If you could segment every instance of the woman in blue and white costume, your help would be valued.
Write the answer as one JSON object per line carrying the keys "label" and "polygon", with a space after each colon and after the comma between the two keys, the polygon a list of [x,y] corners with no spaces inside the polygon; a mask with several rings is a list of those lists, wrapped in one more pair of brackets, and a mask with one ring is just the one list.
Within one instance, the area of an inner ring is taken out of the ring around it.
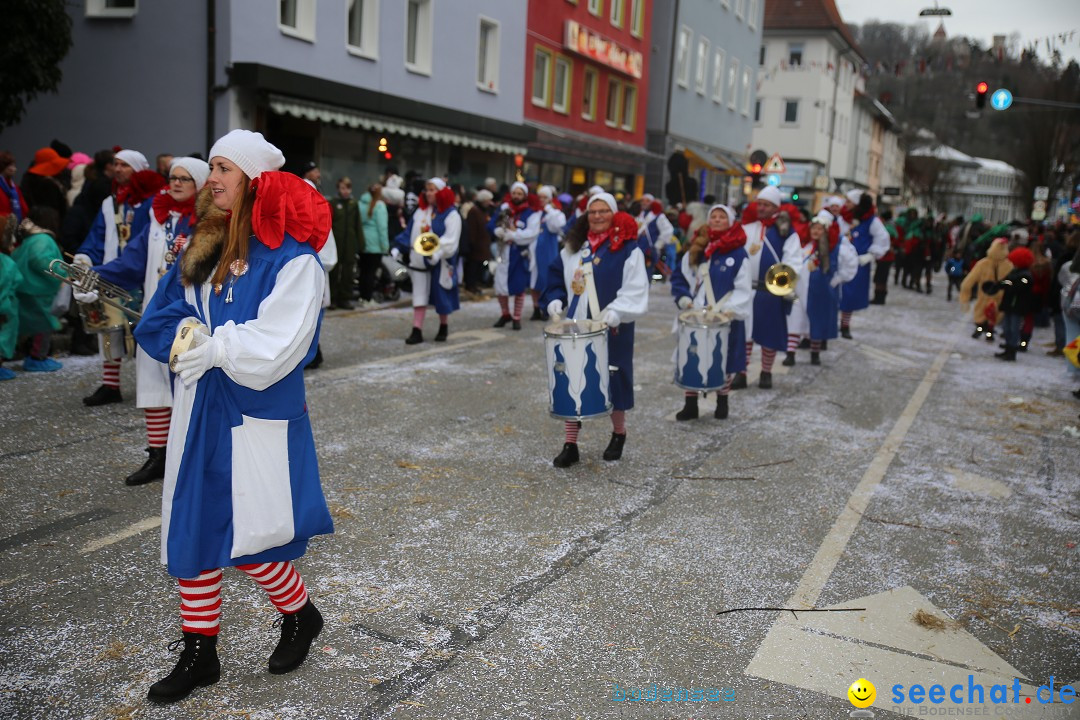
{"label": "woman in blue and white costume", "polygon": [[141,347],[158,362],[169,362],[176,373],[162,505],[162,560],[179,582],[184,649],[173,671],[149,689],[148,699],[161,703],[176,702],[197,687],[216,682],[221,674],[215,647],[220,616],[221,567],[236,566],[264,588],[281,615],[281,638],[269,661],[270,673],[286,673],[301,665],[324,623],[291,562],[306,553],[309,538],[334,531],[322,490],[304,387],[303,368],[315,353],[321,322],[325,277],[317,253],[328,236],[331,220],[330,206],[316,190],[294,175],[275,171],[285,162],[281,152],[258,133],[236,129],[218,140],[210,151],[211,173],[205,191],[213,198],[179,260],[162,279],[135,333]]}
{"label": "woman in blue and white costume", "polygon": [[[706,225],[699,229],[682,259],[680,269],[672,274],[672,293],[679,309],[702,308],[710,305],[710,296],[716,304],[715,311],[730,321],[725,346],[719,349],[723,355],[710,361],[724,363],[725,384],[717,393],[717,405],[713,417],[720,419],[728,418],[728,397],[735,374],[746,369],[745,341],[747,336],[746,325],[750,321],[753,307],[753,295],[749,257],[745,249],[746,237],[743,227],[735,222],[735,211],[727,205],[717,204],[710,208]],[[679,422],[698,418],[698,392],[686,390],[684,408],[675,416]]]}
{"label": "woman in blue and white costume", "polygon": [[[455,206],[455,193],[442,178],[434,177],[427,181],[424,191],[406,229],[394,239],[395,245],[391,253],[397,260],[408,255],[408,270],[412,285],[413,329],[404,342],[411,345],[423,342],[422,328],[428,306],[432,304],[438,314],[440,325],[434,340],[442,343],[447,339],[449,315],[460,308],[456,264],[462,224],[462,219]],[[439,236],[439,245],[431,256],[425,257],[413,251],[412,246],[417,237],[424,232],[432,232]]]}
{"label": "woman in blue and white costume", "polygon": [[840,329],[842,338],[851,339],[850,326],[852,314],[868,308],[871,285],[871,272],[870,263],[886,254],[891,247],[891,240],[887,230],[876,214],[873,196],[860,190],[852,190],[846,194],[847,201],[842,217],[850,229],[850,241],[858,255],[859,268],[854,278],[841,286],[840,303]]}
{"label": "woman in blue and white costume", "polygon": [[[613,433],[602,458],[610,462],[621,457],[626,438],[625,415],[634,406],[633,383],[634,321],[647,312],[649,284],[642,252],[637,241],[637,222],[628,213],[618,212],[616,201],[609,193],[601,192],[589,199],[585,215],[568,230],[563,249],[549,269],[548,287],[543,300],[551,317],[562,316],[564,311],[567,318],[600,320],[608,326],[608,357],[610,365],[617,368],[610,376]],[[565,421],[566,438],[562,451],[554,460],[555,467],[569,467],[580,460],[577,442],[580,422]],[[571,294],[574,287],[585,288],[580,294]]]}
{"label": "woman in blue and white costume", "polygon": [[[195,223],[196,210],[195,206],[196,194],[203,188],[210,173],[208,164],[199,158],[181,157],[174,160],[170,167],[169,184],[153,198],[148,224],[127,243],[123,253],[111,261],[92,268],[106,281],[125,288],[141,288],[143,293],[141,310],[145,311],[162,278],[173,265],[191,233]],[[137,348],[135,357],[136,379],[136,406],[144,410],[147,433],[147,450],[149,457],[140,469],[127,476],[125,483],[131,487],[164,478],[166,450],[172,403],[172,383],[168,366],[152,358],[141,348]],[[76,289],[73,296],[78,302],[93,303],[99,298],[96,292],[83,293]]]}
{"label": "woman in blue and white costume", "polygon": [[[488,222],[488,231],[497,239],[498,257],[494,277],[494,290],[502,313],[493,327],[500,328],[511,322],[513,330],[520,330],[525,291],[531,287],[530,276],[534,255],[530,252],[541,231],[542,206],[538,197],[529,193],[525,182],[514,182],[499,209]],[[510,295],[515,299],[512,312],[509,304]]]}
{"label": "woman in blue and white costume", "polygon": [[805,272],[799,275],[807,277],[806,303],[809,336],[811,341],[811,365],[820,365],[820,353],[824,341],[836,338],[838,334],[837,316],[840,297],[840,285],[854,278],[859,267],[858,254],[846,236],[841,235],[838,228],[832,228],[834,217],[829,211],[823,210],[811,220],[809,231],[810,240],[806,248],[810,251],[804,264]]}
{"label": "woman in blue and white costume", "polygon": [[537,196],[543,206],[540,223],[540,232],[530,248],[531,295],[533,299],[534,311],[531,320],[548,320],[546,310],[541,308],[540,299],[546,290],[548,279],[548,270],[558,255],[562,230],[566,224],[566,217],[559,201],[555,196],[555,187],[548,185],[537,189]]}

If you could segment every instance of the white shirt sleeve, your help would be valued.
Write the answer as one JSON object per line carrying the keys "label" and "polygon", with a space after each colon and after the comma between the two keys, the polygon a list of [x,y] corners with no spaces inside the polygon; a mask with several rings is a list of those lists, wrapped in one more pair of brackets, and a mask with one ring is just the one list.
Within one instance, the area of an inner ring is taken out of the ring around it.
{"label": "white shirt sleeve", "polygon": [[649,288],[649,278],[645,268],[644,256],[639,247],[635,247],[623,266],[621,286],[615,298],[607,307],[601,310],[611,309],[616,311],[620,317],[621,322],[632,322],[644,315],[648,311]]}
{"label": "white shirt sleeve", "polygon": [[655,246],[658,250],[664,248],[671,240],[674,234],[674,229],[671,223],[665,215],[662,213],[657,216],[658,237]]}
{"label": "white shirt sleeve", "polygon": [[321,262],[325,271],[331,272],[338,262],[338,255],[335,237],[331,228],[326,241],[318,253]]}
{"label": "white shirt sleeve", "polygon": [[547,229],[550,233],[560,234],[565,226],[567,221],[564,212],[549,206],[549,208],[545,214],[545,218],[544,222]]}
{"label": "white shirt sleeve", "polygon": [[880,218],[874,217],[870,225],[869,230],[871,237],[871,244],[868,251],[876,260],[884,255],[890,250],[891,241],[888,232]]}
{"label": "white shirt sleeve", "polygon": [[859,263],[858,254],[849,240],[844,236],[840,241],[840,247],[838,257],[837,277],[839,277],[841,283],[846,283],[852,280],[855,276],[859,268]]}
{"label": "white shirt sleeve", "polygon": [[781,261],[782,262],[792,267],[797,273],[802,272],[804,257],[800,240],[798,234],[793,232],[784,242]]}
{"label": "white shirt sleeve", "polygon": [[530,245],[540,235],[541,227],[542,213],[538,212],[532,212],[529,217],[524,228],[507,231],[503,238],[513,242],[518,245],[525,246]]}
{"label": "white shirt sleeve", "polygon": [[445,221],[444,233],[439,237],[439,247],[432,255],[429,260],[432,265],[444,259],[452,256],[457,252],[460,240],[460,236],[462,223],[460,213],[455,211],[447,214]]}
{"label": "white shirt sleeve", "polygon": [[308,352],[317,328],[326,280],[323,269],[314,255],[304,254],[286,263],[278,273],[272,291],[260,303],[256,318],[240,324],[230,321],[214,330],[213,337],[223,343],[226,358],[221,367],[229,378],[240,385],[259,391],[264,390],[285,377],[296,368]]}
{"label": "white shirt sleeve", "polygon": [[752,289],[750,266],[750,262],[744,261],[741,265],[735,280],[731,295],[721,309],[732,312],[737,320],[744,320],[750,316],[753,306],[754,293]]}

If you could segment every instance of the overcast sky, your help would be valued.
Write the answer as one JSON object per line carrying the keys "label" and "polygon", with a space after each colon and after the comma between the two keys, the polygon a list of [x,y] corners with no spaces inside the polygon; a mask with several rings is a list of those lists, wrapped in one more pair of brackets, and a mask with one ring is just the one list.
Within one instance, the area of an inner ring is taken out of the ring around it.
{"label": "overcast sky", "polygon": [[[1045,61],[1048,57],[1044,37],[1077,30],[1071,41],[1057,45],[1066,61],[1070,58],[1080,60],[1080,0],[938,0],[938,6],[952,10],[952,16],[943,18],[948,36],[963,35],[978,39],[988,47],[994,34],[1008,35],[1014,31],[1021,33],[1021,47],[1039,38],[1039,57]],[[860,24],[872,19],[907,24],[926,22],[931,33],[937,28],[939,17],[919,18],[919,10],[934,6],[934,0],[890,0],[886,2],[869,2],[865,0],[835,0],[844,22]]]}

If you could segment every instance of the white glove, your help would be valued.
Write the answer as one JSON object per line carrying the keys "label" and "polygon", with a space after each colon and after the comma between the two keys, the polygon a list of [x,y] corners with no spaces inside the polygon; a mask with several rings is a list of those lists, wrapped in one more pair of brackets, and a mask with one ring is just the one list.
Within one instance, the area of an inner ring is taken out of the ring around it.
{"label": "white glove", "polygon": [[677,307],[682,310],[690,308],[693,302],[691,296],[682,296],[677,299]]}
{"label": "white glove", "polygon": [[396,261],[400,262],[402,257],[402,253],[398,247],[395,247],[390,250],[390,254]]}
{"label": "white glove", "polygon": [[495,237],[500,238],[498,239],[503,239],[506,233],[506,229],[502,227],[497,227],[494,232]]}
{"label": "white glove", "polygon": [[838,287],[841,283],[841,279],[838,275],[834,275],[830,282],[830,287]]}
{"label": "white glove", "polygon": [[550,317],[555,318],[561,317],[564,308],[562,300],[556,299],[550,302],[547,307],[547,312]]}
{"label": "white glove", "polygon": [[224,345],[220,340],[201,332],[195,332],[195,347],[179,355],[176,360],[174,370],[187,387],[191,387],[210,369],[221,366],[226,358]]}
{"label": "white glove", "polygon": [[74,256],[72,260],[72,264],[76,265],[80,265],[89,268],[93,267],[93,263],[87,254],[79,253]]}
{"label": "white glove", "polygon": [[96,291],[83,292],[73,288],[72,296],[77,302],[85,304],[91,304],[97,302],[99,296]]}
{"label": "white glove", "polygon": [[615,310],[609,308],[604,310],[601,316],[602,321],[610,328],[615,328],[619,326],[621,321],[620,317]]}
{"label": "white glove", "polygon": [[865,253],[858,256],[860,266],[864,266],[872,262],[874,258],[872,254],[868,253]]}

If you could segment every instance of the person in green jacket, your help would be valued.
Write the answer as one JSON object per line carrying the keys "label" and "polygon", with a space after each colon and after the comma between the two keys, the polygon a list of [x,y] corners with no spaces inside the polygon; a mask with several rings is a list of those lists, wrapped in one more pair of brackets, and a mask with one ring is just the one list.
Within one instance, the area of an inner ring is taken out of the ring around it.
{"label": "person in green jacket", "polygon": [[330,273],[330,281],[331,301],[336,307],[344,309],[353,309],[352,297],[357,257],[364,243],[364,234],[361,228],[360,213],[357,201],[352,195],[352,183],[350,178],[342,177],[337,184],[337,197],[330,200],[333,215],[332,228],[338,251],[338,263]]}
{"label": "person in green jacket", "polygon": [[19,307],[17,291],[23,280],[21,272],[10,254],[18,221],[14,215],[0,217],[0,228],[0,381],[15,378],[15,372],[1,366],[5,359],[11,359],[14,355],[18,336],[19,316]]}
{"label": "person in green jacket", "polygon": [[17,233],[19,241],[13,252],[12,257],[23,276],[23,281],[17,291],[19,306],[19,336],[30,337],[30,345],[23,363],[23,370],[31,372],[52,372],[60,369],[62,364],[48,357],[53,332],[60,329],[59,321],[51,312],[53,300],[59,289],[61,281],[46,272],[51,262],[62,258],[60,249],[55,239],[59,224],[59,216],[53,208],[39,206],[32,209],[29,217],[23,220]]}
{"label": "person in green jacket", "polygon": [[388,218],[386,205],[382,198],[382,186],[376,182],[361,197],[359,203],[361,214],[364,243],[361,250],[360,265],[360,295],[363,302],[372,305],[376,278],[383,256],[389,253]]}

